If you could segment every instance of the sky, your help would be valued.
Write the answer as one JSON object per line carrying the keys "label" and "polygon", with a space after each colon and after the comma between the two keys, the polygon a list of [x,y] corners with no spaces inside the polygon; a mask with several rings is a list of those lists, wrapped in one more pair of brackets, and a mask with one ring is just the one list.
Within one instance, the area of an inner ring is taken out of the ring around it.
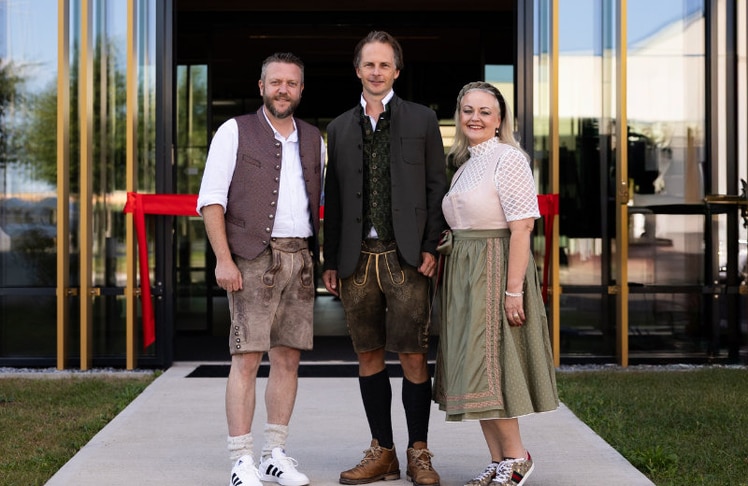
{"label": "sky", "polygon": [[[599,41],[600,29],[601,5],[606,4],[608,8],[615,9],[616,0],[559,0],[559,52],[575,52],[600,54],[603,43]],[[703,11],[704,7],[704,0],[628,0],[628,30],[627,34],[629,45],[635,44],[652,35],[672,23],[682,19],[690,14]],[[614,32],[610,32],[609,36],[614,37]],[[615,26],[611,25],[610,30]]]}
{"label": "sky", "polygon": [[[5,6],[7,21],[0,26],[1,47],[4,43],[11,58],[27,63],[31,81],[28,87],[31,91],[44,88],[55,80],[57,51],[57,0],[0,0],[0,13]],[[606,4],[610,8],[615,8],[615,0],[561,0],[559,18],[560,52],[594,52],[598,54],[602,47],[600,21],[602,4]],[[630,44],[635,44],[673,22],[683,18],[686,14],[703,10],[705,0],[628,0],[628,36]],[[124,27],[124,21],[111,21],[112,18],[124,19],[123,12],[110,10],[108,25]],[[120,36],[125,32],[109,32],[109,35]],[[118,9],[127,2],[114,2]],[[71,30],[75,30],[75,26],[71,24]]]}

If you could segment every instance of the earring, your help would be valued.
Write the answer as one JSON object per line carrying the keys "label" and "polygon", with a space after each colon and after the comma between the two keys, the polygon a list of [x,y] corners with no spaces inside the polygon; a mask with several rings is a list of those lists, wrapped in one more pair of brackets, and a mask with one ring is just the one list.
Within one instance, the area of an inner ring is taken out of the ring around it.
{"label": "earring", "polygon": [[495,130],[495,136],[498,137],[499,137],[499,128],[498,126]]}

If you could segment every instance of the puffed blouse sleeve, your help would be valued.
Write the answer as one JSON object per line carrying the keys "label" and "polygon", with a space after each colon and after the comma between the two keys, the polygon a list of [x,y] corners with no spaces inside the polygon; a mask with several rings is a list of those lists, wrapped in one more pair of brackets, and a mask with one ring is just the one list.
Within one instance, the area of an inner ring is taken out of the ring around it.
{"label": "puffed blouse sleeve", "polygon": [[531,167],[526,157],[521,151],[511,147],[502,154],[494,174],[494,180],[507,221],[513,221],[530,218],[536,219],[540,217],[535,183]]}

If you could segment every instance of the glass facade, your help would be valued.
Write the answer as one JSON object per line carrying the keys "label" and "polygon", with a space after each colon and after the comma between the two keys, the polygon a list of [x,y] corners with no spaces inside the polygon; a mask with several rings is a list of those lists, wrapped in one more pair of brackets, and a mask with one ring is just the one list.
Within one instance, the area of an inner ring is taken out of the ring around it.
{"label": "glass facade", "polygon": [[55,0],[41,0],[31,9],[27,6],[5,0],[0,3],[0,357],[22,357],[39,358],[54,356],[56,339],[55,293],[56,279],[56,144],[55,140],[57,68],[57,5]]}
{"label": "glass facade", "polygon": [[[177,271],[175,321],[175,331],[184,333],[199,332],[212,333],[214,325],[228,323],[226,295],[213,285],[212,272],[216,263],[208,260],[212,254],[207,249],[207,240],[202,219],[197,216],[177,220],[176,242],[178,254],[176,263]],[[198,194],[208,150],[210,136],[209,119],[208,66],[204,64],[177,65],[176,82],[177,141],[176,148],[177,171],[176,178],[178,193]],[[214,310],[219,314],[214,316]]]}
{"label": "glass facade", "polygon": [[[737,198],[748,175],[746,3],[726,0],[536,0],[532,1],[533,59],[486,59],[472,67],[463,83],[482,75],[519,99],[532,99],[532,135],[524,144],[532,155],[539,193],[558,193],[556,292],[548,307],[561,361],[615,360],[622,317],[615,304],[622,284],[627,288],[625,325],[629,336],[627,352],[637,360],[732,359],[748,342],[745,206]],[[135,312],[137,336],[143,311],[127,290],[137,254],[132,252],[130,219],[122,212],[128,192],[196,194],[212,130],[226,116],[221,104],[231,93],[212,99],[212,60],[221,48],[202,41],[195,62],[157,66],[158,49],[174,49],[173,38],[157,49],[156,39],[175,31],[174,1],[39,0],[32,3],[0,1],[0,363],[51,364],[64,349],[63,366],[123,363],[129,351],[129,320]],[[146,228],[150,275],[162,329],[220,335],[227,318],[225,298],[212,283],[213,263],[200,217],[148,218]],[[625,133],[627,180],[625,239],[615,228],[620,195],[618,133]],[[136,353],[152,363],[168,362],[175,353],[163,343]],[[536,261],[543,271],[546,234],[539,222],[535,245]],[[619,25],[625,25],[626,50],[617,47]],[[619,80],[620,52],[625,52],[626,77]],[[627,254],[625,273],[616,267],[621,249]],[[618,113],[617,99],[625,89],[626,113]],[[517,83],[519,72],[532,72],[532,83]],[[406,88],[426,81],[414,74]],[[57,268],[65,268],[66,283],[61,283]],[[337,73],[338,68],[327,62],[323,70]],[[70,91],[61,91],[60,77],[64,77]],[[452,108],[431,104],[449,116]],[[67,127],[67,138],[61,138],[60,122]],[[455,8],[454,16],[475,15]],[[308,84],[314,89],[314,62]],[[520,71],[522,62],[532,63],[531,69]],[[159,149],[158,134],[168,139]],[[622,20],[616,8],[625,4]]]}
{"label": "glass facade", "polygon": [[[0,132],[2,147],[0,213],[0,359],[55,358],[58,340],[68,343],[68,365],[74,364],[80,353],[77,344],[81,340],[79,288],[84,267],[94,291],[91,295],[91,350],[98,360],[121,360],[125,353],[125,310],[123,290],[126,280],[125,259],[125,217],[122,211],[127,191],[126,134],[127,30],[128,2],[63,2],[44,0],[32,4],[0,1],[0,20],[3,32],[0,56],[0,82],[2,89]],[[138,107],[137,186],[151,193],[155,188],[154,121],[155,91],[153,2],[138,1],[136,9]],[[59,243],[68,255],[69,288],[59,289],[69,296],[69,325],[59,337],[55,309]],[[67,124],[66,164],[58,160],[58,102],[64,105],[62,121]],[[69,55],[67,72],[69,92],[58,93],[58,55],[66,50]],[[67,197],[68,231],[61,242],[58,233],[58,197]],[[67,49],[59,50],[61,19],[70,27]],[[83,206],[89,209],[85,223],[81,221]],[[65,181],[67,193],[58,189],[61,180]],[[88,259],[88,266],[81,265],[82,258]]]}
{"label": "glass facade", "polygon": [[[739,290],[719,288],[719,278],[712,280],[714,265],[705,242],[713,240],[717,255],[724,255],[726,216],[712,218],[704,201],[706,195],[725,191],[723,180],[730,164],[739,165],[737,161],[708,155],[708,83],[707,2],[699,0],[669,0],[655,3],[642,0],[626,1],[626,80],[617,79],[618,2],[610,0],[573,0],[561,2],[535,1],[535,154],[541,168],[540,188],[550,187],[552,169],[557,169],[560,199],[559,256],[561,353],[568,358],[597,358],[616,355],[616,287],[621,285],[617,264],[616,207],[619,199],[616,166],[616,124],[623,121],[617,110],[618,83],[625,82],[628,186],[626,284],[630,295],[627,305],[631,357],[640,358],[726,356],[730,338],[715,326],[727,327],[724,316],[718,318],[721,296]],[[745,232],[739,235],[742,259],[738,266],[745,264]],[[746,329],[745,311],[733,325]],[[557,32],[553,32],[553,6],[557,5]],[[714,25],[722,26],[728,16],[722,11]],[[714,44],[711,56],[724,56]],[[557,151],[558,166],[553,165],[553,149]],[[724,94],[725,89],[720,85],[711,88]],[[557,59],[552,57],[553,41],[557,50]],[[557,89],[557,101],[553,104],[553,89]],[[555,134],[551,121],[557,116]],[[740,139],[745,144],[745,130]]]}

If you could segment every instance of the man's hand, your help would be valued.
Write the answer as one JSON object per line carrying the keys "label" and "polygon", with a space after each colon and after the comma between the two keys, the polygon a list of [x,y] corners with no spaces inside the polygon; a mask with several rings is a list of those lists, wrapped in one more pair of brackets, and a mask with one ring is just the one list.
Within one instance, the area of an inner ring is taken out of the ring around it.
{"label": "man's hand", "polygon": [[242,290],[242,278],[241,273],[233,260],[228,260],[217,263],[215,273],[217,285],[223,289],[224,289],[228,292],[232,292]]}
{"label": "man's hand", "polygon": [[422,252],[422,262],[418,269],[419,272],[425,276],[430,278],[434,276],[436,272],[437,266],[437,261],[436,257],[432,254],[428,252]]}
{"label": "man's hand", "polygon": [[325,270],[323,273],[322,278],[326,289],[332,294],[339,297],[338,288],[338,278],[336,270]]}

